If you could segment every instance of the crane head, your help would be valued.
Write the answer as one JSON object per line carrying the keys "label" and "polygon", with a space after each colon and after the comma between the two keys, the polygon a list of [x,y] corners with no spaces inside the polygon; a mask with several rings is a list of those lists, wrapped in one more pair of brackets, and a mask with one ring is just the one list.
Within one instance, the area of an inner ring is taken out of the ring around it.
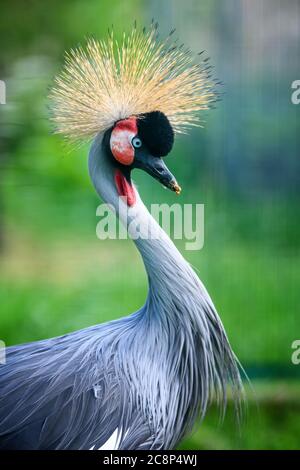
{"label": "crane head", "polygon": [[167,117],[161,111],[153,111],[137,117],[131,117],[116,122],[114,126],[108,133],[104,140],[104,144],[108,153],[117,163],[117,168],[115,180],[119,195],[126,196],[128,205],[134,204],[134,191],[131,184],[130,174],[135,167],[145,171],[166,187],[179,194],[181,189],[173,175],[167,167],[162,158],[166,156],[172,149],[174,141],[174,133],[171,125]]}
{"label": "crane head", "polygon": [[143,169],[167,187],[179,194],[180,188],[175,179],[166,166],[162,158],[168,154],[172,148],[175,134],[185,132],[189,126],[201,125],[202,119],[198,114],[209,109],[218,98],[217,86],[219,82],[212,78],[211,69],[207,58],[194,57],[191,51],[173,39],[173,31],[165,39],[159,39],[156,25],[152,24],[150,28],[139,29],[135,24],[130,33],[124,33],[122,41],[116,40],[112,31],[106,39],[95,40],[90,38],[85,45],[67,52],[63,71],[56,77],[54,85],[50,93],[52,120],[55,126],[55,132],[62,135],[70,142],[78,143],[86,139],[96,140],[98,136],[104,134],[106,151],[118,167],[115,179],[119,195],[126,195],[129,205],[134,203],[134,190],[131,185],[130,174],[132,169],[137,168]]}

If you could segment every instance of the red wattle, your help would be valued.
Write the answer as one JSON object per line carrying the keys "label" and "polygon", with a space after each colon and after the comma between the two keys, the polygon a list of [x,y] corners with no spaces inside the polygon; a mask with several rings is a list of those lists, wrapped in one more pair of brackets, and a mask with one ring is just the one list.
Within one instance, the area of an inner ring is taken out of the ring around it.
{"label": "red wattle", "polygon": [[128,206],[132,206],[135,204],[136,200],[136,196],[134,188],[131,185],[127,180],[120,170],[116,170],[115,175],[115,182],[116,186],[119,196],[126,197],[126,201]]}

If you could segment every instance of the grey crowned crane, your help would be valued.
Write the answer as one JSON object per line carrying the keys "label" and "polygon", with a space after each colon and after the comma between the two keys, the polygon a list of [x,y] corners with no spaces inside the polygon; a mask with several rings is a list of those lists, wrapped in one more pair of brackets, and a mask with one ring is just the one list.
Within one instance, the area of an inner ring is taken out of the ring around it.
{"label": "grey crowned crane", "polygon": [[135,27],[119,44],[110,32],[106,41],[89,40],[86,45],[68,53],[64,69],[57,79],[51,92],[52,116],[58,133],[73,141],[89,138],[93,140],[89,154],[89,171],[92,182],[100,197],[115,208],[121,221],[128,226],[137,220],[140,227],[152,228],[158,236],[136,238],[134,242],[142,257],[149,281],[149,291],[144,306],[129,316],[58,337],[7,348],[7,363],[0,366],[0,449],[166,449],[173,448],[193,425],[198,417],[203,418],[212,399],[216,399],[223,411],[226,405],[227,387],[231,386],[238,409],[242,398],[242,386],[238,362],[231,348],[221,321],[205,288],[191,267],[145,207],[131,178],[132,171],[137,168],[144,170],[167,187],[179,194],[180,188],[163,159],[172,149],[175,134],[198,122],[198,111],[208,109],[215,99],[215,83],[210,77],[207,62],[195,64],[191,53],[173,42],[171,35],[163,40],[158,40],[155,26],[141,31]]}

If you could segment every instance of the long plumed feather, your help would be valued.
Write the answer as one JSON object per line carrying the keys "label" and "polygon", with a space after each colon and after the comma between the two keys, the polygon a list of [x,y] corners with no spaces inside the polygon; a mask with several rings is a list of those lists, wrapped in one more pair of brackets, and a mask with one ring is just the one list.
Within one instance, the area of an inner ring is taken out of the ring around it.
{"label": "long plumed feather", "polygon": [[57,133],[63,134],[68,140],[75,141],[93,137],[98,133],[110,128],[116,121],[135,115],[140,115],[153,111],[161,111],[167,116],[176,132],[184,132],[187,126],[201,124],[197,112],[208,108],[216,100],[215,81],[210,78],[210,71],[205,60],[200,64],[194,62],[194,55],[182,45],[178,46],[171,33],[165,40],[158,40],[156,26],[152,25],[149,30],[139,30],[135,26],[130,34],[124,34],[120,43],[111,31],[106,40],[89,39],[84,47],[79,47],[66,54],[65,66],[62,72],[55,80],[55,84],[50,95],[53,118]]}

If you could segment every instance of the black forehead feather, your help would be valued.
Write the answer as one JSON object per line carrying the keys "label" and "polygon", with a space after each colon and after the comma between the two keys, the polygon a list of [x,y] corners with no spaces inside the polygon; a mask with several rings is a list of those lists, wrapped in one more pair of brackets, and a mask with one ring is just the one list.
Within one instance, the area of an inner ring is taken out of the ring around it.
{"label": "black forehead feather", "polygon": [[171,151],[174,141],[174,132],[170,123],[168,119],[165,114],[159,111],[154,111],[145,114],[138,119],[137,123],[139,136],[153,156],[165,156]]}

